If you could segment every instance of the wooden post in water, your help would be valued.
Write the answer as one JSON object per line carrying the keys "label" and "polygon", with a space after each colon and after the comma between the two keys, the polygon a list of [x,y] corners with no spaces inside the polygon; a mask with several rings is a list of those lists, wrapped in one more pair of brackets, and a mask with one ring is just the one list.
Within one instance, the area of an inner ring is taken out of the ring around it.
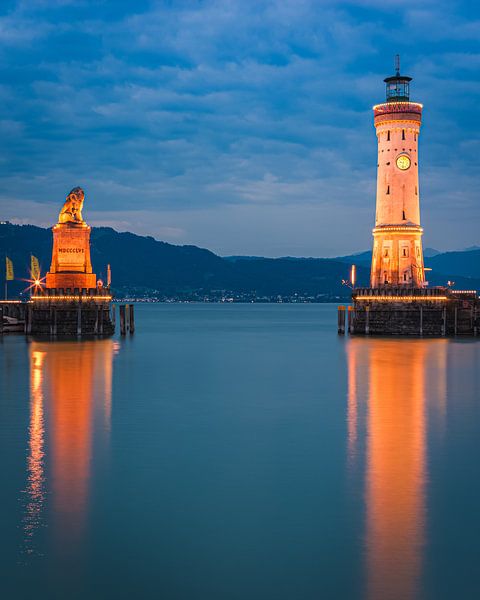
{"label": "wooden post in water", "polygon": [[423,307],[424,306],[420,305],[420,323],[419,332],[420,336],[423,336]]}
{"label": "wooden post in water", "polygon": [[369,335],[369,330],[370,312],[370,308],[371,307],[367,306],[365,308],[365,334],[368,335]]}
{"label": "wooden post in water", "polygon": [[119,305],[120,326],[120,334],[122,335],[126,335],[126,332],[125,305]]}
{"label": "wooden post in water", "polygon": [[3,335],[3,320],[4,310],[2,306],[0,306],[0,336]]}
{"label": "wooden post in water", "polygon": [[111,304],[111,321],[114,329],[115,331],[116,319],[116,306],[115,304]]}
{"label": "wooden post in water", "polygon": [[446,329],[447,311],[446,306],[443,307],[442,318],[442,336],[445,336],[446,334]]}
{"label": "wooden post in water", "polygon": [[135,330],[134,311],[134,304],[130,304],[129,307],[129,324],[130,334],[133,334]]}
{"label": "wooden post in water", "polygon": [[458,315],[458,309],[457,305],[455,305],[454,320],[454,334],[456,337],[457,333]]}
{"label": "wooden post in water", "polygon": [[344,335],[345,333],[345,306],[341,305],[339,306],[338,307],[338,334],[340,335]]}

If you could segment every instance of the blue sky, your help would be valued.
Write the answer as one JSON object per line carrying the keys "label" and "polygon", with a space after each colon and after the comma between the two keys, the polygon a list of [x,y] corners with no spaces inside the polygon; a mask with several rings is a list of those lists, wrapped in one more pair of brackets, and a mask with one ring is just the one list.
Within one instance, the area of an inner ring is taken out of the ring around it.
{"label": "blue sky", "polygon": [[375,204],[376,145],[371,106],[384,99],[384,77],[392,73],[394,54],[401,53],[402,71],[414,77],[411,98],[424,104],[424,123],[420,144],[420,192],[426,245],[448,250],[480,243],[480,138],[480,10],[476,2],[361,0],[354,2],[291,0],[156,1],[152,0],[2,0],[0,7],[0,219],[50,226],[70,188],[80,184],[86,190],[85,216],[92,225],[108,225],[179,244],[198,244],[222,254],[333,256],[370,247]]}

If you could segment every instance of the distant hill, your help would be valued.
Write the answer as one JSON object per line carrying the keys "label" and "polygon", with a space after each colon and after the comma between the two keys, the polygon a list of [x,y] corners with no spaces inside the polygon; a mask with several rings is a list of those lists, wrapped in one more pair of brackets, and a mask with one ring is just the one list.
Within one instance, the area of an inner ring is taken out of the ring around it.
{"label": "distant hill", "polygon": [[333,260],[339,261],[347,263],[351,265],[353,264],[357,265],[364,265],[369,267],[371,263],[372,253],[370,250],[350,255],[342,256],[334,258]]}
{"label": "distant hill", "polygon": [[[372,257],[372,250],[362,252],[345,256],[337,257],[333,260],[344,262],[351,264],[362,265],[370,266]],[[441,254],[438,250],[431,248],[424,248],[424,257],[427,258],[433,257]]]}
{"label": "distant hill", "polygon": [[[480,290],[480,248],[474,246],[474,249],[459,251],[442,253],[432,248],[427,248],[424,250],[425,266],[433,270],[426,273],[431,286],[440,285],[446,285],[448,280],[454,280],[456,284],[456,288],[470,289],[474,288]],[[338,257],[333,260],[352,264],[360,265],[366,268],[370,266],[372,254],[371,250],[356,254]]]}
{"label": "distant hill", "polygon": [[[208,250],[191,245],[178,246],[130,233],[120,233],[111,228],[92,228],[91,249],[93,267],[98,276],[105,279],[107,263],[111,263],[114,289],[120,295],[126,294],[165,297],[194,298],[225,292],[251,295],[262,298],[273,298],[279,295],[292,297],[296,294],[320,301],[348,299],[350,290],[340,282],[348,277],[350,264],[357,264],[357,285],[368,285],[371,253],[367,252],[332,259],[320,258],[266,258],[249,256],[221,257]],[[51,230],[29,225],[0,224],[0,256],[8,255],[13,259],[16,281],[8,285],[11,294],[18,294],[28,286],[27,281],[31,252],[39,258],[43,274],[48,270],[51,258],[52,236]],[[431,285],[445,284],[448,279],[455,279],[458,288],[480,288],[480,249],[468,251],[438,254],[425,261],[433,270],[428,277]],[[0,278],[4,278],[4,260],[0,264]]]}
{"label": "distant hill", "polygon": [[[349,289],[341,285],[341,280],[348,277],[348,269],[344,263],[328,259],[273,259],[259,258],[254,260],[238,257],[234,260],[228,260],[218,256],[208,250],[193,246],[178,246],[130,233],[120,233],[110,228],[93,228],[91,238],[91,253],[94,270],[99,277],[105,278],[107,264],[111,263],[114,289],[119,293],[124,294],[189,297],[193,295],[211,294],[222,290],[270,297],[278,295],[291,296],[295,294],[331,299],[337,297],[348,298]],[[31,252],[39,258],[43,274],[48,270],[51,258],[52,235],[50,230],[28,225],[0,224],[0,255],[8,254],[14,262],[16,281],[9,285],[12,294],[18,294],[29,285],[17,279],[28,279]],[[359,276],[366,282],[368,278],[368,270],[359,270]],[[0,276],[4,278],[4,265],[3,260],[0,267]]]}
{"label": "distant hill", "polygon": [[424,257],[426,258],[430,258],[438,255],[442,253],[441,252],[433,248],[430,248],[428,247],[424,249]]}
{"label": "distant hill", "polygon": [[471,250],[448,252],[436,255],[428,260],[428,266],[437,271],[444,273],[450,273],[454,275],[467,277],[480,278],[480,248],[476,248]]}

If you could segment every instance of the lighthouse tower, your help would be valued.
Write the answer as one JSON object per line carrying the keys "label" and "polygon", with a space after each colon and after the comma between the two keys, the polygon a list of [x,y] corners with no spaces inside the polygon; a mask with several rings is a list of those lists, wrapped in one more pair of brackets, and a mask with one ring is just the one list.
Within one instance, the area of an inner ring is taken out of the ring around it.
{"label": "lighthouse tower", "polygon": [[338,332],[343,335],[347,329],[350,334],[372,335],[433,336],[461,335],[476,336],[480,333],[480,298],[475,290],[453,290],[444,286],[427,287],[422,248],[422,230],[420,222],[418,171],[418,143],[422,114],[422,104],[410,102],[409,89],[411,78],[400,74],[399,60],[397,55],[395,75],[385,79],[386,87],[386,101],[373,107],[378,146],[376,211],[370,287],[355,287],[352,276],[352,306],[338,306]]}
{"label": "lighthouse tower", "polygon": [[421,237],[423,232],[420,222],[418,168],[418,139],[421,125],[422,105],[409,100],[409,86],[411,78],[400,74],[400,66],[398,55],[396,61],[396,75],[385,78],[387,102],[374,106],[374,121],[378,142],[376,213],[373,235],[374,239],[371,272],[371,288],[406,287],[420,288],[425,286],[423,254]]}

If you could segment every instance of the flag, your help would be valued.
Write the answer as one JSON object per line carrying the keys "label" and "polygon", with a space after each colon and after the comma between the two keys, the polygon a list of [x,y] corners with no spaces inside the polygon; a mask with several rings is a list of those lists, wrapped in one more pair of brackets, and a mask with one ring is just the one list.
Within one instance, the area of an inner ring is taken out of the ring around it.
{"label": "flag", "polygon": [[10,281],[14,279],[14,275],[13,264],[12,260],[10,258],[6,257],[6,281]]}
{"label": "flag", "polygon": [[31,278],[35,281],[40,279],[40,268],[38,258],[32,255],[31,256]]}

